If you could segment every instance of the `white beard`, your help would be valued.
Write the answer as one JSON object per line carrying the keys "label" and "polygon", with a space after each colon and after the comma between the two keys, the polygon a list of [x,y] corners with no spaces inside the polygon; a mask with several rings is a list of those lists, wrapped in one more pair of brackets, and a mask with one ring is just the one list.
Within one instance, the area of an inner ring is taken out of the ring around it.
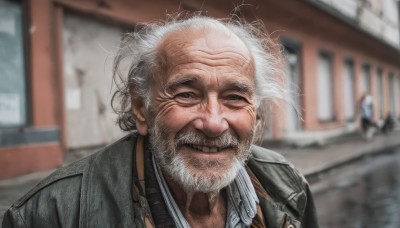
{"label": "white beard", "polygon": [[[191,191],[207,193],[218,191],[230,184],[236,177],[239,171],[244,165],[250,154],[250,147],[253,137],[251,134],[245,142],[239,143],[239,140],[234,137],[228,132],[218,138],[208,138],[200,133],[185,130],[177,134],[175,139],[167,139],[168,132],[158,124],[154,124],[150,133],[150,144],[156,160],[157,164],[159,164],[162,171],[164,171],[168,174],[187,192]],[[177,152],[177,149],[184,144],[194,144],[205,145],[204,142],[210,145],[221,147],[230,146],[237,150],[234,158],[229,160],[209,162],[205,164],[198,161],[185,159],[181,154]],[[216,174],[211,174],[208,172],[195,172],[187,166],[189,164],[207,169],[219,168],[225,166],[225,170],[220,172],[213,172]]]}
{"label": "white beard", "polygon": [[240,169],[243,165],[239,160],[235,158],[230,168],[224,172],[222,172],[218,175],[208,176],[203,175],[199,175],[193,172],[185,166],[183,158],[179,154],[174,157],[169,166],[165,167],[167,172],[187,191],[203,192],[205,193],[218,191],[223,188],[230,184],[236,177]]}

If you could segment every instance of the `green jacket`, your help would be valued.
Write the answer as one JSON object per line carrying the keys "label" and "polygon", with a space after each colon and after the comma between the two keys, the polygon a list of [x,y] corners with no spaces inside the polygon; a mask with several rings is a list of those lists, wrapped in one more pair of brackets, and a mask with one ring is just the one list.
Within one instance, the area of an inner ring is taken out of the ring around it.
{"label": "green jacket", "polygon": [[[137,134],[133,133],[121,139],[115,143],[92,155],[58,170],[43,180],[28,193],[12,205],[10,209],[4,214],[3,228],[14,227],[97,227],[144,227],[145,205],[141,199],[145,198],[132,190],[132,181],[136,174],[134,157]],[[255,175],[267,193],[268,197],[259,196],[261,208],[266,225],[270,228],[293,227],[302,227],[311,228],[318,227],[314,204],[307,183],[302,175],[280,155],[272,151],[252,145],[252,156],[248,162],[248,166]]]}

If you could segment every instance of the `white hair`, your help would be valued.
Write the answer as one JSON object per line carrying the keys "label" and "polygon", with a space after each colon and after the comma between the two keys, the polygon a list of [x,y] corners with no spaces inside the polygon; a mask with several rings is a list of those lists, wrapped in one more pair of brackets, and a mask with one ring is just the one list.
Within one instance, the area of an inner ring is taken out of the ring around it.
{"label": "white hair", "polygon": [[[256,27],[254,25],[236,20],[220,20],[203,16],[194,16],[183,20],[175,19],[159,24],[155,23],[146,25],[134,32],[126,34],[122,42],[114,63],[114,81],[121,80],[117,85],[117,90],[114,94],[112,102],[112,106],[119,116],[117,121],[122,129],[127,131],[136,129],[134,117],[131,112],[131,103],[132,97],[140,97],[144,102],[146,108],[150,108],[151,91],[150,87],[151,78],[162,67],[159,63],[158,48],[161,42],[170,34],[175,31],[191,28],[212,28],[220,30],[223,29],[231,32],[241,39],[248,49],[254,62],[255,96],[255,102],[259,118],[265,123],[266,114],[263,105],[266,101],[273,101],[282,100],[293,104],[289,97],[285,96],[285,88],[282,83],[282,77],[283,73],[280,52],[280,46],[272,42],[269,36]],[[115,101],[118,106],[115,106]]]}

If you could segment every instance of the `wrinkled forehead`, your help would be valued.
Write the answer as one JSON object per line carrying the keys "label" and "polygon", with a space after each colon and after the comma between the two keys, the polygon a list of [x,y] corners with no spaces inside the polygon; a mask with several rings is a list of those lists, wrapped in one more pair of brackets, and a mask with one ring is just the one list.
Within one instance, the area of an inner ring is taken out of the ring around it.
{"label": "wrinkled forehead", "polygon": [[233,65],[235,65],[239,68],[245,68],[250,71],[248,73],[253,72],[254,64],[249,50],[243,41],[226,27],[220,26],[217,27],[213,26],[193,27],[179,29],[168,34],[160,44],[158,48],[161,65],[168,68],[172,65],[179,65],[179,64],[189,60],[194,61],[204,55],[216,60],[220,59],[222,63]]}

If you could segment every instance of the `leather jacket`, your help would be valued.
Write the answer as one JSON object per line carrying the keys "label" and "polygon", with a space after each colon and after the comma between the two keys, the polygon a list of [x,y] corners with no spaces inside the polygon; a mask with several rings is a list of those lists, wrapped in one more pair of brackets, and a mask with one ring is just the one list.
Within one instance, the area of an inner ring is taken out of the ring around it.
{"label": "leather jacket", "polygon": [[[3,228],[16,227],[112,227],[145,227],[145,215],[148,209],[143,191],[132,191],[132,184],[137,175],[135,164],[135,146],[137,139],[137,133],[132,133],[113,144],[94,154],[58,170],[43,180],[23,197],[13,204],[9,210],[4,214]],[[297,227],[313,228],[318,226],[314,204],[307,182],[297,170],[278,153],[256,146],[251,147],[252,154],[247,164],[248,168],[252,171],[267,194],[259,197],[260,203],[265,224],[268,228]]]}

